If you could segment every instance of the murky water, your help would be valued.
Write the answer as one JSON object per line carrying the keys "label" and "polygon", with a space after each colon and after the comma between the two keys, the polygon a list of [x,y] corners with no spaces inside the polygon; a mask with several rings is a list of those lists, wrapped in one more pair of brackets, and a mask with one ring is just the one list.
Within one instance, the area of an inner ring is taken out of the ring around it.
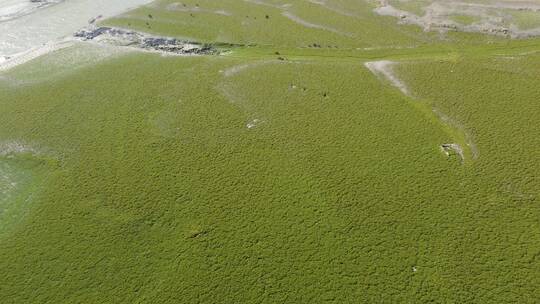
{"label": "murky water", "polygon": [[88,24],[89,20],[101,15],[107,17],[116,15],[138,6],[152,2],[152,0],[45,0],[38,1],[23,0],[0,0],[0,62],[9,56],[35,48],[52,41],[68,36]]}
{"label": "murky water", "polygon": [[18,17],[32,13],[36,10],[62,2],[64,0],[36,0],[32,1],[26,0],[0,0],[0,22],[2,22],[18,18]]}

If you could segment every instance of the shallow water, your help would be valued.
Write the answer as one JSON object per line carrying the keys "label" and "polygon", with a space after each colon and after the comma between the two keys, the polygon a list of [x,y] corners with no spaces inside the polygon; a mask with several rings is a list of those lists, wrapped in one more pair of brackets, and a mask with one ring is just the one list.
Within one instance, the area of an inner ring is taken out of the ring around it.
{"label": "shallow water", "polygon": [[4,21],[15,19],[21,16],[32,13],[36,10],[62,2],[64,0],[37,0],[33,1],[25,0],[0,0],[0,22],[6,22]]}
{"label": "shallow water", "polygon": [[0,58],[27,51],[45,44],[73,34],[77,30],[87,25],[90,20],[98,16],[109,17],[116,15],[141,5],[151,2],[151,0],[50,0],[33,3],[29,0],[0,0]]}

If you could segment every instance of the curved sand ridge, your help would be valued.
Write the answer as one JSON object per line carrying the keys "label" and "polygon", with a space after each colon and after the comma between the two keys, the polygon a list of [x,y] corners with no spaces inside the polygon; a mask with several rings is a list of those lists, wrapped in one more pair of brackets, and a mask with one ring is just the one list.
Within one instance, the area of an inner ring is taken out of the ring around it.
{"label": "curved sand ridge", "polygon": [[[395,73],[393,66],[397,64],[397,62],[385,60],[368,62],[363,65],[375,75],[384,79],[390,82],[390,84],[398,89],[406,96],[411,98],[415,98],[409,89]],[[461,134],[466,145],[470,151],[473,159],[478,158],[478,151],[470,135],[461,124],[455,121],[435,107],[434,106],[431,110],[434,115],[444,124],[449,126],[456,130]],[[440,149],[446,156],[450,156],[450,154],[454,153],[458,155],[462,161],[465,161],[465,153],[462,146],[456,143],[445,143],[440,145]]]}

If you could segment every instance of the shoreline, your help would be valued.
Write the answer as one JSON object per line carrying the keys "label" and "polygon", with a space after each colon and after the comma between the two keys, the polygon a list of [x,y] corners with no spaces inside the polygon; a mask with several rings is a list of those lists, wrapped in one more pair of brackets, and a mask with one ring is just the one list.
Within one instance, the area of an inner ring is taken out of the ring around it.
{"label": "shoreline", "polygon": [[104,0],[73,0],[63,2],[38,9],[29,14],[23,15],[17,18],[2,22],[0,22],[0,57],[5,59],[0,61],[6,61],[6,57],[17,57],[24,53],[46,45],[66,39],[95,20],[97,15],[100,18],[108,18],[119,15],[133,9],[152,2],[152,0],[127,0],[112,2]]}

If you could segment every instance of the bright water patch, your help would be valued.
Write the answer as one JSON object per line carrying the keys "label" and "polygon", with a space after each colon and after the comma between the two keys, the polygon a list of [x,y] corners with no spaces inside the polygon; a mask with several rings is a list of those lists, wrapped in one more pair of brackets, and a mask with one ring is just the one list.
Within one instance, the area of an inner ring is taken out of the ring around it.
{"label": "bright water patch", "polygon": [[21,146],[13,145],[7,149],[4,143],[4,150],[0,144],[0,236],[9,232],[13,227],[22,222],[32,203],[32,199],[38,189],[40,178],[46,170],[46,161],[29,149],[20,150]]}
{"label": "bright water patch", "polygon": [[[8,165],[4,163],[0,163],[0,202],[5,201],[8,199],[12,191],[16,188],[17,184],[17,183],[13,178],[12,174],[11,170],[12,171]],[[0,214],[4,211],[0,209]]]}
{"label": "bright water patch", "polygon": [[43,8],[62,2],[64,0],[4,0],[0,0],[0,22],[15,19],[21,16],[33,13],[37,10]]}
{"label": "bright water patch", "polygon": [[12,162],[4,159],[0,161],[0,235],[4,234],[14,223],[21,219],[26,209],[26,202],[20,196],[25,188],[29,185],[32,179],[32,176],[29,170],[22,170]]}
{"label": "bright water patch", "polygon": [[115,1],[103,0],[74,0],[64,1],[54,5],[49,5],[41,9],[35,9],[40,4],[59,1],[41,1],[32,4],[29,0],[0,0],[0,18],[4,17],[4,21],[0,23],[0,58],[7,57],[39,47],[45,44],[63,37],[70,36],[79,29],[87,25],[90,20],[98,16],[109,17],[119,14],[129,9],[151,2],[151,0],[119,0]]}

